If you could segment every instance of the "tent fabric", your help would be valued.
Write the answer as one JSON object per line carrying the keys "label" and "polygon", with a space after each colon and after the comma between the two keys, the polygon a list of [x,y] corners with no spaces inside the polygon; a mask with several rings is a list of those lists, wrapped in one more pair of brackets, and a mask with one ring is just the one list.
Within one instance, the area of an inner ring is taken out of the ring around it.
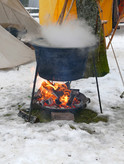
{"label": "tent fabric", "polygon": [[100,6],[102,10],[102,13],[100,10],[100,16],[101,20],[107,20],[107,24],[104,24],[104,28],[105,36],[111,35],[110,34],[112,31],[112,16],[113,4],[113,0],[100,0]]}
{"label": "tent fabric", "polygon": [[[25,9],[19,0],[0,0],[0,25],[4,26],[4,24],[9,25],[7,26],[12,25],[19,25],[17,26],[22,27],[26,29],[27,31],[26,35],[24,36],[26,37],[31,40],[31,39],[35,37],[39,37],[39,34],[41,34],[41,27],[29,14]],[[29,37],[30,35],[30,38],[28,38]]]}
{"label": "tent fabric", "polygon": [[[47,0],[39,0],[39,14],[40,24],[42,25],[46,25],[50,23],[55,23],[57,22],[62,10],[65,1],[63,0],[53,0],[55,1]],[[77,18],[77,11],[76,4],[76,0],[74,0],[74,2],[70,12],[67,20],[73,19]],[[66,17],[66,13],[67,14],[69,10],[73,0],[68,0],[68,1],[64,17]]]}
{"label": "tent fabric", "polygon": [[[9,68],[29,62],[33,61],[35,60],[34,51],[32,50],[24,44],[23,45],[22,41],[27,42],[31,41],[32,39],[41,37],[41,27],[29,14],[25,9],[19,0],[0,0],[0,69],[5,68]],[[5,29],[10,28],[12,27],[13,29],[13,27],[17,29],[19,36],[15,37],[9,33]]]}
{"label": "tent fabric", "polygon": [[48,24],[52,22],[52,20],[54,13],[57,1],[57,0],[52,1],[50,0],[44,0],[46,1],[42,0],[39,0],[39,20],[41,25]]}
{"label": "tent fabric", "polygon": [[[61,13],[62,9],[64,5],[64,2],[66,2],[62,0],[58,0],[56,4],[55,13],[54,11],[53,21],[56,22],[57,22],[58,19]],[[75,0],[72,7],[68,17],[67,20],[76,19],[77,17],[77,11],[76,4],[76,0]],[[64,18],[65,18],[68,13],[69,10],[72,2],[74,0],[68,0],[68,1],[65,13]]]}
{"label": "tent fabric", "polygon": [[32,50],[28,47],[22,42],[21,42],[16,38],[13,36],[1,26],[0,27],[0,69],[9,68],[11,68],[22,64],[22,63],[24,64],[28,62],[34,61],[35,59],[35,54],[33,50]]}

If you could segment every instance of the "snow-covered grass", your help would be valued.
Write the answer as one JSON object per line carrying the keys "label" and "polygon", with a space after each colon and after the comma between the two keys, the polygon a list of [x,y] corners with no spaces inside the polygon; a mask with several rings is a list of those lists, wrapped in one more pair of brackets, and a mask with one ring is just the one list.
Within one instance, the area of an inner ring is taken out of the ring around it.
{"label": "snow-covered grass", "polygon": [[[107,123],[102,122],[86,124],[87,123],[76,123],[72,121],[55,121],[48,123],[43,123],[33,124],[27,123],[21,118],[17,117],[18,109],[21,105],[25,108],[29,107],[32,88],[31,88],[33,80],[32,67],[35,67],[35,63],[27,64],[29,65],[20,66],[19,70],[16,69],[4,71],[0,71],[0,164],[70,164],[124,164],[124,99],[120,99],[120,95],[124,90],[117,68],[112,52],[111,47],[107,52],[108,59],[110,68],[110,73],[103,77],[99,78],[100,89],[103,111],[103,115],[107,115],[109,119]],[[94,110],[100,114],[95,81],[95,78],[90,78],[86,79],[83,79],[72,82],[72,87],[80,89],[86,96],[91,98],[91,102],[88,106],[88,108]],[[122,73],[124,78],[124,45],[124,28],[122,25],[120,30],[118,30],[113,40],[113,44]],[[88,129],[93,132],[88,134],[88,130],[84,129]],[[71,128],[72,125],[75,128]]]}

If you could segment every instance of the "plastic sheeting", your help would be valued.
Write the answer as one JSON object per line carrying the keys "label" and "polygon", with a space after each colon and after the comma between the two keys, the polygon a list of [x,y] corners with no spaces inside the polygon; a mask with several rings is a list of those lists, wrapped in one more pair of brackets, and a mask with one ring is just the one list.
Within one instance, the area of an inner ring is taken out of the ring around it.
{"label": "plastic sheeting", "polygon": [[[63,0],[39,0],[39,10],[40,8],[39,14],[40,24],[44,25],[45,23],[45,25],[50,23],[54,23],[57,22],[58,19],[61,13],[65,1]],[[74,19],[77,18],[77,11],[76,4],[76,0],[74,0],[73,6],[72,7],[68,16],[69,21],[70,19]],[[66,8],[65,15],[66,16],[70,8],[73,1],[73,0],[68,0],[68,3]]]}

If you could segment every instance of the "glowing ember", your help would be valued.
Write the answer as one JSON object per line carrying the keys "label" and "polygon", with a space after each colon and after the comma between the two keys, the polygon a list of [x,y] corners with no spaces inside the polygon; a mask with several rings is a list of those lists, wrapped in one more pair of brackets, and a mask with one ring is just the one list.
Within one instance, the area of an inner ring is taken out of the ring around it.
{"label": "glowing ember", "polygon": [[41,102],[45,103],[44,104],[44,106],[56,106],[62,108],[60,107],[69,108],[75,107],[74,104],[79,104],[80,102],[77,98],[73,98],[72,102],[70,106],[66,104],[68,104],[69,103],[71,91],[72,90],[68,89],[67,85],[64,82],[63,84],[57,83],[53,83],[49,81],[43,81],[40,88],[40,93],[41,95],[39,99],[38,97],[38,101]]}

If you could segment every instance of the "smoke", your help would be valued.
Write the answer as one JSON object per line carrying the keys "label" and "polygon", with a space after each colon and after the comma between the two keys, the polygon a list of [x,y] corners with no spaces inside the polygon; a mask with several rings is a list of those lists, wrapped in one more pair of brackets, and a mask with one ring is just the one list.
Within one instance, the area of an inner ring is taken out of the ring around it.
{"label": "smoke", "polygon": [[73,21],[66,23],[61,24],[63,25],[55,25],[43,26],[42,29],[42,34],[43,38],[45,38],[51,46],[56,47],[67,47],[65,48],[74,47],[87,47],[95,45],[97,41],[97,39],[95,35],[93,35],[92,30],[87,24],[86,21],[82,20],[82,21],[77,20],[79,21]]}

